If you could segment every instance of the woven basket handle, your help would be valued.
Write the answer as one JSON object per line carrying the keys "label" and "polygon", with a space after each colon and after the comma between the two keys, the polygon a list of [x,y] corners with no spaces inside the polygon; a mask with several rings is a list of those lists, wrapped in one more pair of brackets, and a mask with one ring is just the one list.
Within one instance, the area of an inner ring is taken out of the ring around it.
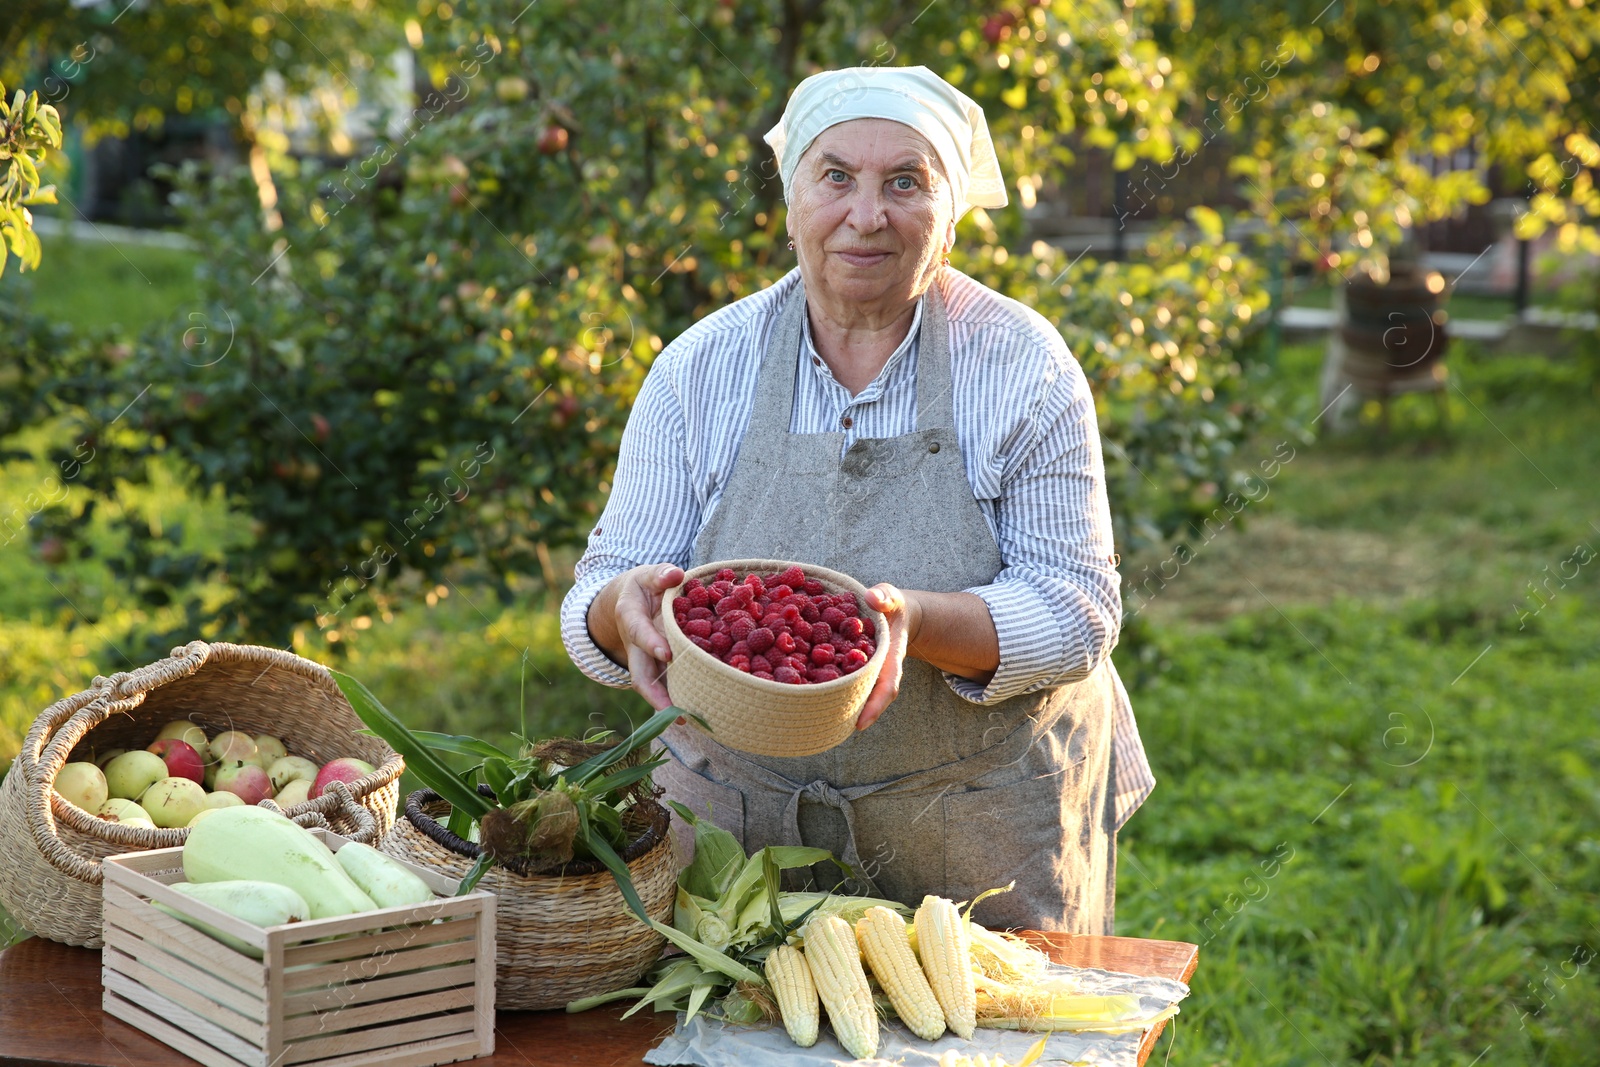
{"label": "woven basket handle", "polygon": [[[316,826],[326,830],[333,830],[328,816],[335,813],[356,824],[357,828],[353,833],[343,834],[348,840],[375,846],[380,833],[376,817],[372,812],[357,801],[344,782],[329,782],[323,796],[312,802],[312,809],[292,818],[297,824],[307,827]],[[268,798],[257,805],[279,813],[283,813],[277,804]]]}

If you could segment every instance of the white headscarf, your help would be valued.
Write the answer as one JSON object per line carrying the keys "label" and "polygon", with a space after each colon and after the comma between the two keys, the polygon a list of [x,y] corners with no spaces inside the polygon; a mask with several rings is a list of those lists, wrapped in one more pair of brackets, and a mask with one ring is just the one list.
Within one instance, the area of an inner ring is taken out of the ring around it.
{"label": "white headscarf", "polygon": [[890,119],[912,127],[931,143],[955,192],[955,220],[961,218],[970,207],[999,208],[1007,204],[1007,194],[983,111],[974,101],[924,66],[907,67],[856,67],[823,72],[804,79],[792,93],[780,122],[764,136],[777,157],[787,197],[799,159],[820,133],[835,124],[862,118]]}

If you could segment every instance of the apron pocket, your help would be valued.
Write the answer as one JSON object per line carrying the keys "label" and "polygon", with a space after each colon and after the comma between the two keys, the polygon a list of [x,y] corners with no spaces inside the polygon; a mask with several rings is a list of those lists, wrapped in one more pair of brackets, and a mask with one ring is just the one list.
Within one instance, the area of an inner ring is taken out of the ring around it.
{"label": "apron pocket", "polygon": [[[1094,884],[1104,883],[1103,845],[1097,847],[1094,837],[1103,837],[1101,813],[1091,813],[1085,791],[1086,761],[1081,759],[1059,771],[1008,784],[946,795],[943,799],[945,868],[944,895],[955,901],[969,901],[981,892],[1016,881],[1013,891],[989,898],[975,908],[974,921],[993,928],[1064,929],[1081,900],[1100,899]],[[1098,871],[1093,860],[1097,851],[1101,854]],[[1093,929],[1100,930],[1096,915]]]}
{"label": "apron pocket", "polygon": [[[677,759],[668,754],[667,762],[655,770],[652,777],[655,785],[665,791],[662,801],[677,801],[689,809],[700,819],[708,819],[715,825],[731,833],[748,852],[749,848],[745,838],[746,811],[744,794],[734,786],[712,780],[687,768]],[[671,827],[675,853],[680,866],[685,866],[694,859],[693,830],[681,819],[674,817]]]}

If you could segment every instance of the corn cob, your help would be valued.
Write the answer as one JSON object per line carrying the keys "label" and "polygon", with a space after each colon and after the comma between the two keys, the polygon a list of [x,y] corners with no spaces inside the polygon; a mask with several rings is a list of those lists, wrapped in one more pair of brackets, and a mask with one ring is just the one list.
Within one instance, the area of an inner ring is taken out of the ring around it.
{"label": "corn cob", "polygon": [[768,956],[764,967],[765,973],[779,1007],[780,1016],[791,1039],[800,1047],[811,1047],[818,1037],[819,1016],[818,995],[809,966],[801,949],[787,945],[778,945]]}
{"label": "corn cob", "polygon": [[947,899],[930,895],[925,896],[915,915],[918,949],[924,971],[951,1031],[964,1039],[970,1039],[976,1024],[976,1000],[968,930],[955,905]]}
{"label": "corn cob", "polygon": [[970,1056],[953,1049],[945,1052],[938,1062],[938,1067],[1030,1067],[1043,1053],[1047,1038],[1040,1038],[1029,1050],[1022,1060],[1015,1065],[1010,1065],[1001,1057],[990,1057],[982,1053]]}
{"label": "corn cob", "polygon": [[898,914],[884,907],[874,907],[867,910],[856,924],[855,931],[863,955],[901,1020],[918,1036],[926,1040],[937,1040],[946,1031],[943,1011],[910,947],[905,920]]}
{"label": "corn cob", "polygon": [[807,924],[804,934],[806,959],[824,1007],[841,1045],[854,1057],[862,1059],[875,1055],[878,1042],[878,1021],[856,939],[849,924],[838,916],[816,916]]}

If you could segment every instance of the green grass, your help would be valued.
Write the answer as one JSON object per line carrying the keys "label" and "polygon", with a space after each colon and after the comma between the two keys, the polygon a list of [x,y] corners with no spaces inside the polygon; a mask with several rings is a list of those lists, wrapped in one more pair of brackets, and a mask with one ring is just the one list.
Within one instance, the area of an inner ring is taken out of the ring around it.
{"label": "green grass", "polygon": [[[1451,296],[1446,306],[1449,313],[1453,318],[1497,321],[1512,316],[1513,302],[1510,296],[1491,296],[1459,293]],[[1285,294],[1289,304],[1306,307],[1327,308],[1333,307],[1333,287],[1325,279],[1314,282],[1307,279],[1296,279]],[[1555,302],[1555,289],[1535,292],[1533,299],[1535,303]]]}
{"label": "green grass", "polygon": [[[1402,398],[1390,437],[1379,440],[1370,424],[1296,449],[1261,501],[1206,541],[1129,626],[1117,654],[1160,785],[1120,836],[1118,933],[1201,944],[1193,994],[1171,1031],[1174,1064],[1588,1065],[1600,1023],[1600,987],[1591,955],[1600,948],[1600,745],[1594,694],[1600,691],[1599,558],[1532,593],[1584,544],[1600,551],[1595,392],[1571,364],[1454,348],[1449,435],[1436,432],[1429,398]],[[639,717],[640,699],[587,682],[564,658],[551,604],[528,596],[504,607],[465,581],[456,592],[408,586],[396,615],[343,626],[338,650],[346,666],[410,723],[506,739],[518,724],[525,653],[529,729],[548,734]],[[10,753],[38,709],[123,664],[105,638],[145,618],[91,562],[48,570],[19,542],[0,549],[0,755]],[[161,483],[125,504],[183,523],[196,543],[224,544],[242,528],[218,506]],[[1311,401],[1321,349],[1305,345],[1284,350],[1280,372]],[[0,478],[0,500],[22,492],[41,471],[13,463]],[[1244,465],[1274,454],[1271,436],[1243,451]],[[301,652],[325,660],[336,650],[308,639]],[[1125,559],[1126,575],[1161,561]]]}
{"label": "green grass", "polygon": [[76,239],[63,235],[46,239],[39,269],[20,275],[13,260],[0,278],[0,289],[29,291],[33,310],[83,328],[119,327],[124,334],[134,334],[181,311],[185,304],[195,299],[194,271],[200,260],[194,252],[128,243]]}

